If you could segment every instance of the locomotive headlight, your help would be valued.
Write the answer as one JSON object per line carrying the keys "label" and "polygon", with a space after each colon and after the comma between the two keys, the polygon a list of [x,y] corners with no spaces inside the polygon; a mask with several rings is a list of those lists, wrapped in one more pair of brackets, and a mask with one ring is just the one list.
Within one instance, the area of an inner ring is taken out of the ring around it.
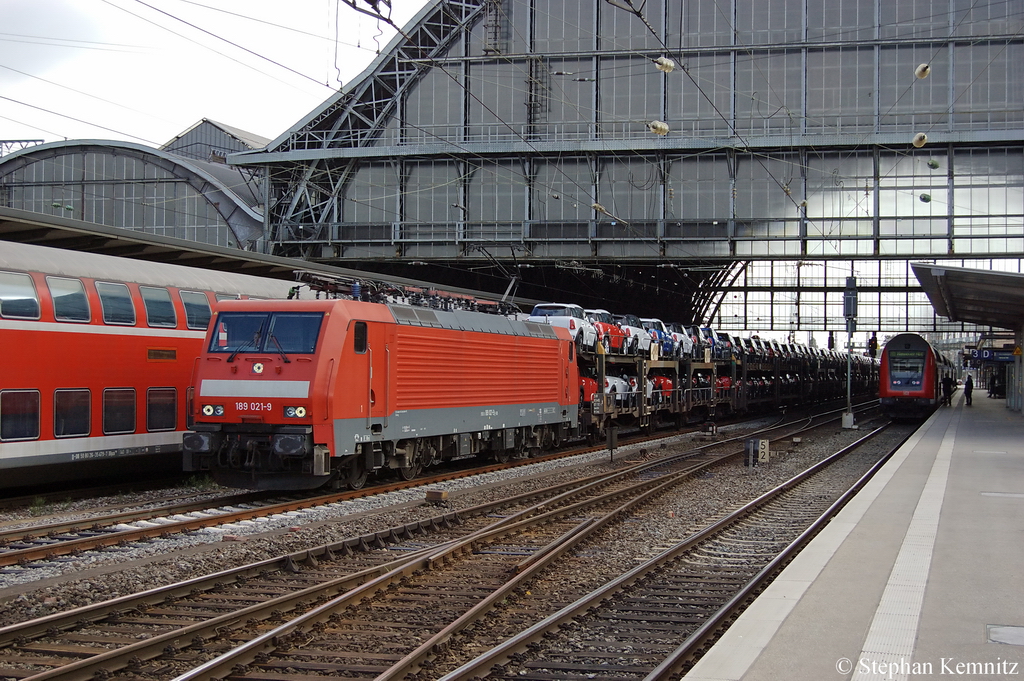
{"label": "locomotive headlight", "polygon": [[202,413],[206,416],[224,416],[224,407],[221,405],[204,405],[202,408]]}
{"label": "locomotive headlight", "polygon": [[290,418],[300,418],[305,417],[306,413],[306,408],[302,406],[286,406],[284,409],[284,413],[285,417]]}

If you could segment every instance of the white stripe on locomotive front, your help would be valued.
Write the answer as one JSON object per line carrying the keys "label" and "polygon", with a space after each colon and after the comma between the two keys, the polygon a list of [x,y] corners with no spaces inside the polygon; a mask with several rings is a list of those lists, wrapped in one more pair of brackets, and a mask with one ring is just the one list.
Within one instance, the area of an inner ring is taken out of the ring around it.
{"label": "white stripe on locomotive front", "polygon": [[205,379],[201,381],[199,395],[203,397],[262,398],[308,398],[310,381],[252,380],[227,380]]}

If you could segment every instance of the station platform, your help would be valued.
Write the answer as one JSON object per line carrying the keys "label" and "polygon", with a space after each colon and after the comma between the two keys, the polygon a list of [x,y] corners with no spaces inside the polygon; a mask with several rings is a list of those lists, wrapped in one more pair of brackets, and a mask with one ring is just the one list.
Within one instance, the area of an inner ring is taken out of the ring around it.
{"label": "station platform", "polygon": [[1024,417],[1007,409],[1005,401],[987,398],[984,390],[974,390],[973,406],[966,406],[962,390],[955,393],[953,406],[938,409],[859,493],[754,602],[685,677],[686,681],[744,681],[941,678],[1024,679]]}

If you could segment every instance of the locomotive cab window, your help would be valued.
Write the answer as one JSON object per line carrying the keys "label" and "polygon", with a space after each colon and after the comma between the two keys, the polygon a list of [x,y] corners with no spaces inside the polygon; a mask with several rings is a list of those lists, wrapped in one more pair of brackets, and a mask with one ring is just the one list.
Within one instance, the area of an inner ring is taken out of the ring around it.
{"label": "locomotive cab window", "polygon": [[5,441],[38,439],[40,430],[40,393],[36,390],[6,390],[0,392],[0,440]]}
{"label": "locomotive cab window", "polygon": [[124,284],[117,283],[97,282],[96,287],[100,301],[104,323],[114,325],[134,325],[136,321],[136,315],[129,288]]}
{"label": "locomotive cab window", "polygon": [[139,286],[147,314],[147,322],[150,327],[175,327],[177,323],[175,311],[171,299],[169,291],[163,288],[147,287]]}
{"label": "locomotive cab window", "polygon": [[190,291],[178,291],[186,313],[187,328],[194,329],[207,330],[211,316],[211,309],[206,295],[202,292]]}
{"label": "locomotive cab window", "polygon": [[38,319],[40,315],[40,306],[37,292],[30,276],[24,273],[6,272],[0,272],[0,316],[8,318]]}
{"label": "locomotive cab window", "polygon": [[90,432],[90,391],[85,389],[56,390],[54,394],[54,438],[87,436]]}
{"label": "locomotive cab window", "polygon": [[55,319],[59,321],[76,322],[88,322],[91,318],[88,301],[83,284],[81,280],[55,277],[47,277],[46,279],[53,304]]}
{"label": "locomotive cab window", "polygon": [[208,351],[212,353],[262,352],[292,354],[310,354],[315,352],[323,316],[323,312],[221,312],[217,316]]}

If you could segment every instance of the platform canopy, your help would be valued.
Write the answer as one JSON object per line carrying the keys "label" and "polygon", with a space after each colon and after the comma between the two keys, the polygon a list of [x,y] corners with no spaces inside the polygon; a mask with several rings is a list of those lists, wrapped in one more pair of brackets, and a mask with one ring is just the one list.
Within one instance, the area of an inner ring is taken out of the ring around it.
{"label": "platform canopy", "polygon": [[963,322],[1021,331],[1024,327],[1024,274],[947,266],[940,264],[910,263],[914,272],[937,313],[955,322]]}

